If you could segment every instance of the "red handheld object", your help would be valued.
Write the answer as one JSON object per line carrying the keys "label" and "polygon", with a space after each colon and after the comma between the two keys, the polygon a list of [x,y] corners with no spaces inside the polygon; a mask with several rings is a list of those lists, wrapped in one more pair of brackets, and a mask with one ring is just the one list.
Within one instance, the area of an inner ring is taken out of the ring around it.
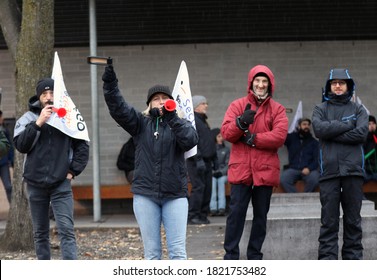
{"label": "red handheld object", "polygon": [[164,105],[165,109],[170,112],[174,111],[176,108],[176,102],[174,100],[170,99],[166,101]]}
{"label": "red handheld object", "polygon": [[57,113],[58,117],[62,118],[65,117],[66,113],[67,113],[65,108],[57,108],[53,107],[52,110]]}

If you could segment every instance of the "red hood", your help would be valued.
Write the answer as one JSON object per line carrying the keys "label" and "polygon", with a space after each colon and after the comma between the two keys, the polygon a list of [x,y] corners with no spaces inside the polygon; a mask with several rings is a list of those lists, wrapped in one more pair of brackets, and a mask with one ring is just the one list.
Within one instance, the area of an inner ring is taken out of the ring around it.
{"label": "red hood", "polygon": [[273,96],[275,85],[274,76],[272,72],[267,66],[261,65],[257,65],[250,70],[248,76],[248,85],[247,90],[248,94],[253,94],[252,90],[250,89],[251,85],[252,82],[256,74],[261,72],[266,74],[268,76],[271,83],[271,90],[270,95]]}

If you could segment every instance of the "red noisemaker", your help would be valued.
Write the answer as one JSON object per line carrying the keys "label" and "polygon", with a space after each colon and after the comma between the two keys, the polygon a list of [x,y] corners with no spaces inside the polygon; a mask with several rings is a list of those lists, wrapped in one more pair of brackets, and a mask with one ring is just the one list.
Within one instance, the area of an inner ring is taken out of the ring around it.
{"label": "red noisemaker", "polygon": [[56,114],[57,112],[58,117],[62,118],[65,117],[66,113],[67,113],[65,108],[57,108],[53,107],[52,109]]}
{"label": "red noisemaker", "polygon": [[170,112],[174,111],[176,108],[176,102],[174,100],[170,99],[166,101],[164,105],[165,109]]}

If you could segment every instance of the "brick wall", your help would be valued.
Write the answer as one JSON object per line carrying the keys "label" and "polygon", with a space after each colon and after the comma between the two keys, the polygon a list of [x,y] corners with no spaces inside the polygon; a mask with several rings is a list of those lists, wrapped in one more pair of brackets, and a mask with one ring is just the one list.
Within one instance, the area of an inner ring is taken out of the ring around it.
{"label": "brick wall", "polygon": [[[228,104],[234,99],[245,95],[248,71],[256,64],[267,64],[275,74],[276,84],[275,99],[286,107],[295,110],[299,100],[303,101],[304,114],[310,117],[315,104],[321,101],[321,89],[324,85],[330,68],[337,67],[347,67],[356,82],[356,92],[371,113],[377,114],[376,108],[377,104],[376,98],[377,86],[375,82],[377,75],[377,41],[326,41],[322,42],[301,42],[247,43],[163,45],[102,47],[98,48],[98,55],[113,56],[114,66],[118,76],[120,86],[126,99],[139,110],[145,110],[146,93],[149,87],[157,83],[168,84],[172,89],[181,61],[185,60],[189,72],[192,95],[198,94],[206,96],[209,102],[208,116],[211,127],[220,126]],[[89,48],[73,48],[57,49],[61,62],[66,87],[71,97],[82,114],[92,134],[90,78],[90,67],[86,63],[86,57],[89,53]],[[102,96],[102,67],[98,67],[98,83],[100,127],[100,152],[101,184],[121,184],[125,182],[124,174],[117,169],[115,164],[119,150],[129,136],[126,132],[119,128],[109,115]],[[14,117],[15,100],[14,69],[7,50],[0,50],[0,88],[2,88],[2,109],[5,117]],[[92,180],[92,162],[90,161],[85,171],[75,181],[76,185],[90,184]],[[286,160],[284,149],[280,150],[282,161]],[[287,116],[292,119],[294,114],[292,113]]]}

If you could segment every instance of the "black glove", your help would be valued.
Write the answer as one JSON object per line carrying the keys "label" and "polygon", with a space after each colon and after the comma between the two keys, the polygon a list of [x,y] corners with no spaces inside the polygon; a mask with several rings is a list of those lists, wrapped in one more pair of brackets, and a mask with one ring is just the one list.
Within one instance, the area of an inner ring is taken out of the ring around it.
{"label": "black glove", "polygon": [[248,131],[242,135],[240,139],[240,141],[252,147],[255,147],[254,141],[256,136],[256,134],[252,134]]}
{"label": "black glove", "polygon": [[256,134],[250,134],[250,136],[246,143],[247,143],[247,145],[254,147],[255,147],[254,141],[255,139]]}
{"label": "black glove", "polygon": [[152,116],[154,118],[160,117],[160,112],[159,108],[155,107],[151,109],[150,109],[149,113],[151,117]]}
{"label": "black glove", "polygon": [[176,111],[177,110],[170,111],[166,110],[164,106],[162,110],[163,111],[163,115],[166,121],[169,122],[176,116],[177,116]]}
{"label": "black glove", "polygon": [[109,65],[105,67],[105,71],[102,76],[102,78],[103,82],[108,83],[112,83],[117,80],[116,74],[114,70],[113,65]]}
{"label": "black glove", "polygon": [[253,124],[254,122],[254,117],[257,111],[251,110],[250,111],[251,105],[252,104],[248,103],[245,108],[245,109],[244,113],[240,117],[240,121],[245,124],[248,125]]}
{"label": "black glove", "polygon": [[203,174],[205,172],[206,168],[206,167],[205,163],[203,159],[200,159],[196,161],[196,165],[197,171],[199,174]]}
{"label": "black glove", "polygon": [[216,171],[213,173],[213,177],[218,178],[222,177],[223,175],[221,171]]}

